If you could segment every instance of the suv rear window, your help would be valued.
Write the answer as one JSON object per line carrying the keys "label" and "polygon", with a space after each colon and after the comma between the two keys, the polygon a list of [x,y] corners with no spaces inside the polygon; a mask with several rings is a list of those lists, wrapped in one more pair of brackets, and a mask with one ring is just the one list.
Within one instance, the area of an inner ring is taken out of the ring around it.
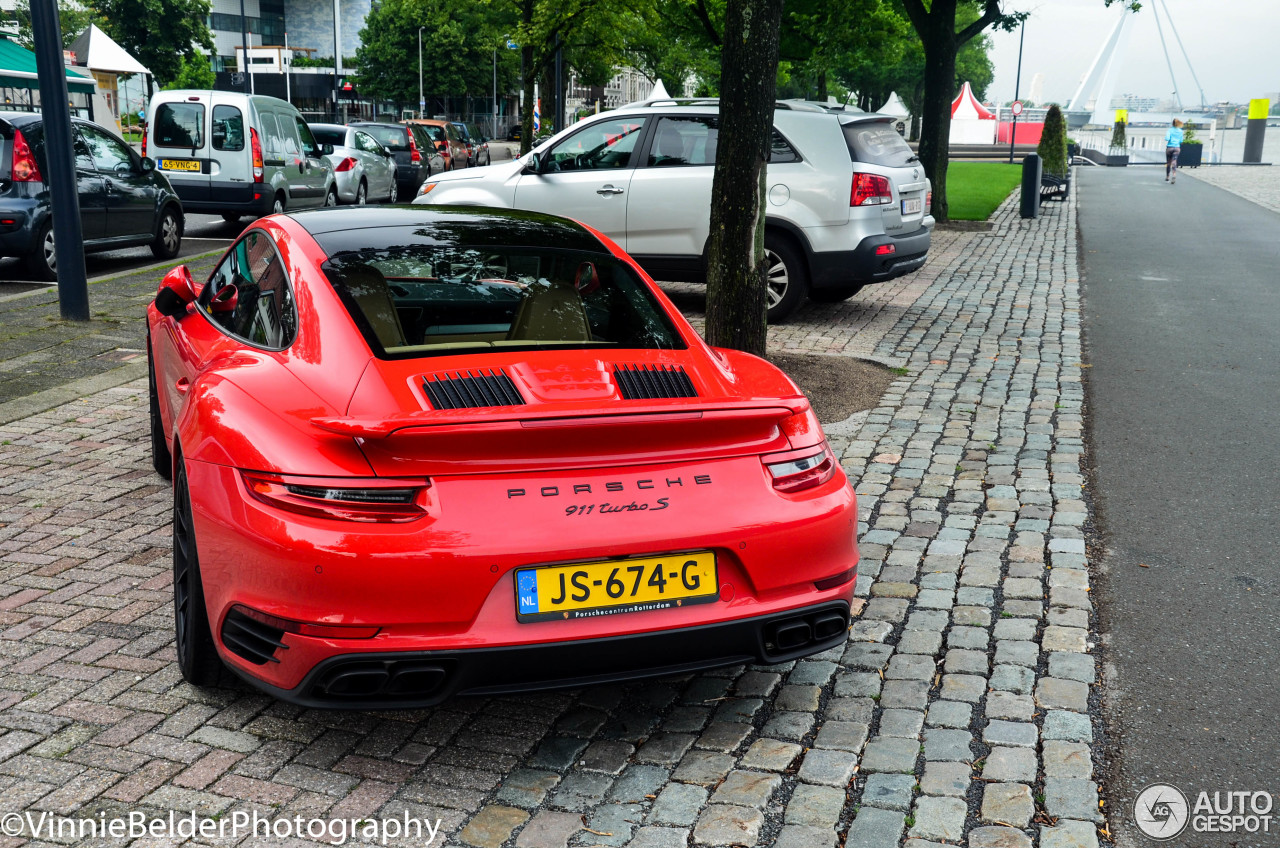
{"label": "suv rear window", "polygon": [[853,161],[877,165],[894,167],[907,165],[918,160],[914,152],[889,121],[876,121],[874,122],[855,122],[842,125],[842,129]]}
{"label": "suv rear window", "polygon": [[158,146],[189,149],[203,147],[205,106],[197,103],[179,102],[175,103],[163,103],[157,107],[153,135],[154,144]]}
{"label": "suv rear window", "polygon": [[403,128],[372,126],[365,125],[359,128],[375,138],[380,144],[393,151],[403,151],[408,149],[408,141],[406,132]]}
{"label": "suv rear window", "polygon": [[330,144],[336,147],[345,146],[346,132],[345,128],[336,128],[332,129],[323,127],[311,126],[312,132],[317,141],[321,144]]}

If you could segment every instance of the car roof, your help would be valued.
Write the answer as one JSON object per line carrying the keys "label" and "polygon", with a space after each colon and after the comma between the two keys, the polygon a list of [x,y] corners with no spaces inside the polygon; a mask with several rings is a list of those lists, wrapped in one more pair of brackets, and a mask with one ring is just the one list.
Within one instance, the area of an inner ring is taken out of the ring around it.
{"label": "car roof", "polygon": [[385,206],[326,208],[289,213],[289,217],[298,223],[331,254],[339,241],[341,250],[360,249],[362,240],[374,241],[370,235],[359,236],[361,230],[412,229],[430,241],[432,228],[452,232],[467,231],[468,243],[564,249],[607,254],[608,250],[596,236],[576,221],[536,212],[483,207],[417,206]]}
{"label": "car roof", "polygon": [[347,126],[354,127],[377,127],[403,129],[408,125],[392,122],[360,121],[350,122]]}
{"label": "car roof", "polygon": [[333,131],[345,131],[348,127],[340,124],[324,123],[308,123],[309,127]]}

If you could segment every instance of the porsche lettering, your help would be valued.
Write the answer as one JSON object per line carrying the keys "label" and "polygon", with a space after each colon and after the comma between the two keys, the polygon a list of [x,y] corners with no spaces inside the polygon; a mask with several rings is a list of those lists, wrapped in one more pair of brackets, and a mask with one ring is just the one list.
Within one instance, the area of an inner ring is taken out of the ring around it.
{"label": "porsche lettering", "polygon": [[[540,487],[537,493],[544,497],[557,497],[563,495],[593,494],[593,484],[580,483],[562,486],[554,485]],[[668,488],[685,487],[684,477],[667,477],[637,480],[631,484],[633,488],[642,490],[663,487]],[[627,485],[621,481],[609,481],[602,484],[594,484],[600,491],[614,493],[626,491]],[[711,485],[712,480],[710,475],[701,474],[692,476],[692,485]],[[508,488],[507,499],[528,496],[529,490],[522,488]]]}

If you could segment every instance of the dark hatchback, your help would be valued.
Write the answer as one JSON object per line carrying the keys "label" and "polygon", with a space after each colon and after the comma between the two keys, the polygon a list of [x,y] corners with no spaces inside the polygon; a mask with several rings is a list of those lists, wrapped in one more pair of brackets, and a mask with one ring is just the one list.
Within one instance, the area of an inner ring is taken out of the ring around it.
{"label": "dark hatchback", "polygon": [[[184,226],[184,212],[180,201],[166,177],[116,135],[92,122],[72,118],[72,124],[84,251],[95,252],[148,244],[159,259],[172,259],[179,253]],[[43,281],[57,280],[50,192],[45,181],[48,171],[41,114],[0,111],[0,255],[22,257],[32,274]]]}
{"label": "dark hatchback", "polygon": [[370,134],[381,144],[391,152],[397,167],[398,196],[402,198],[411,198],[415,196],[419,187],[431,174],[430,158],[427,151],[423,150],[418,140],[406,125],[391,123],[365,122],[352,122],[348,126],[361,128]]}

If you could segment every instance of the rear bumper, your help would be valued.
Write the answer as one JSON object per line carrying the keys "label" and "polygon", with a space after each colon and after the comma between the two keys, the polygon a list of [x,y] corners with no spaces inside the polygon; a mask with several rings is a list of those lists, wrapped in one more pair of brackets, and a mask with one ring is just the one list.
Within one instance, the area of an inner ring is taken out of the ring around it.
{"label": "rear bumper", "polygon": [[[882,234],[866,237],[852,251],[837,251],[815,252],[810,254],[811,286],[816,289],[830,289],[886,281],[918,269],[924,264],[931,242],[931,229],[923,227],[913,233],[902,236],[893,236]],[[877,249],[891,246],[893,253],[877,254]]]}
{"label": "rear bumper", "polygon": [[173,181],[174,188],[182,202],[184,213],[220,214],[227,213],[256,216],[262,216],[271,213],[274,194],[270,185],[265,183],[223,182],[214,182],[207,187],[187,186],[180,182]]}
{"label": "rear bumper", "polygon": [[568,642],[454,651],[344,654],[322,661],[292,690],[278,688],[247,674],[241,674],[251,684],[284,701],[306,707],[376,709],[427,708],[455,695],[483,696],[588,685],[691,672],[747,662],[774,663],[785,662],[840,646],[847,637],[850,603],[837,601],[750,618],[701,626]]}
{"label": "rear bumper", "polygon": [[0,205],[0,218],[15,221],[11,224],[0,224],[0,256],[22,256],[36,250],[36,231],[48,215],[47,205],[43,211],[36,200],[10,200]]}

